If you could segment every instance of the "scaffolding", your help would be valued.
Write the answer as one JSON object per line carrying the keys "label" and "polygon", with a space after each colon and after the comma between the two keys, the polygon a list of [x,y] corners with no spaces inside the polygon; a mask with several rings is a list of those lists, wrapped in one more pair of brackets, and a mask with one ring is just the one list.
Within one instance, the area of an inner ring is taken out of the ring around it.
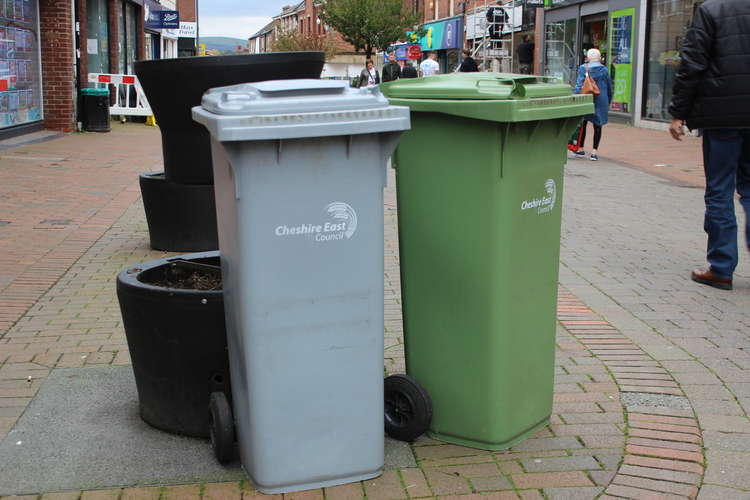
{"label": "scaffolding", "polygon": [[516,19],[517,12],[516,8],[521,6],[522,0],[473,0],[474,7],[467,10],[467,17],[471,20],[467,24],[467,38],[471,38],[472,46],[471,50],[472,56],[477,62],[480,71],[490,71],[508,73],[513,72],[514,46],[514,33],[519,27],[520,20]]}

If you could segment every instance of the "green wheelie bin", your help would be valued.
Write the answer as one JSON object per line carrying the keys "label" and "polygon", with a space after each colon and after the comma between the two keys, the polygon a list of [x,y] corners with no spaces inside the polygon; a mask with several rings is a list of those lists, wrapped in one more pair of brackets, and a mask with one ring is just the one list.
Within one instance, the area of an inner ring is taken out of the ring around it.
{"label": "green wheelie bin", "polygon": [[[563,176],[567,141],[584,115],[594,112],[591,95],[572,95],[570,86],[554,78],[492,73],[460,73],[396,81],[380,85],[392,104],[411,108],[412,129],[404,133],[392,161],[396,173],[404,329],[407,376],[416,381],[417,393],[396,398],[399,425],[409,426],[404,402],[418,400],[420,385],[432,401],[432,419],[428,435],[439,440],[487,450],[507,449],[547,425],[553,399],[556,310]],[[395,390],[406,391],[401,383]]]}

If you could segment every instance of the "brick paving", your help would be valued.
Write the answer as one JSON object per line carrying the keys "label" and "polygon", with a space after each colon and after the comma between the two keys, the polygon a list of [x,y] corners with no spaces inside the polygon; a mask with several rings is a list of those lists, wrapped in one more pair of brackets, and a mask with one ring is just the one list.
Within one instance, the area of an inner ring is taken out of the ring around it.
{"label": "brick paving", "polygon": [[[677,382],[678,388],[689,399],[697,418],[697,425],[672,416],[645,428],[677,434],[685,444],[678,452],[667,453],[650,444],[651,434],[637,431],[643,441],[629,446],[628,452],[649,449],[653,457],[698,461],[696,446],[685,434],[695,434],[697,428],[701,431],[706,465],[704,482],[699,493],[699,499],[747,498],[750,494],[750,337],[750,255],[740,242],[740,264],[735,275],[735,290],[726,293],[690,282],[689,274],[692,269],[705,264],[705,235],[702,229],[704,207],[702,189],[690,189],[684,182],[659,179],[637,170],[602,161],[598,163],[570,161],[566,173],[566,202],[562,245],[560,282],[589,305],[663,367]],[[738,221],[745,222],[738,205]]]}
{"label": "brick paving", "polygon": [[[592,265],[607,261],[610,240],[586,234],[588,246],[572,241],[567,221],[558,315],[555,403],[550,426],[507,452],[490,452],[446,444],[423,438],[412,445],[419,467],[387,471],[382,477],[360,483],[285,495],[260,495],[247,482],[116,489],[36,495],[27,498],[124,498],[216,498],[343,499],[436,498],[485,499],[526,498],[696,498],[704,470],[702,440],[714,431],[716,440],[724,438],[728,428],[743,430],[747,415],[729,411],[718,419],[701,418],[701,411],[622,405],[620,391],[677,396],[698,394],[708,375],[691,364],[674,365],[695,360],[669,357],[668,347],[633,329],[628,314],[601,298],[600,289],[575,273],[567,259]],[[30,303],[0,335],[0,437],[11,429],[51,368],[103,364],[129,364],[114,288],[114,275],[125,266],[164,255],[148,249],[148,238],[134,176],[141,171],[158,169],[158,134],[152,129],[117,128],[108,136],[70,136],[77,141],[85,139],[87,151],[106,151],[112,159],[111,170],[100,172],[109,200],[95,207],[83,195],[77,211],[106,210],[112,222],[97,223],[98,236],[70,251],[70,264],[45,288],[30,296]],[[386,195],[386,290],[385,367],[388,372],[404,371],[395,198],[392,177]],[[727,498],[727,491],[739,494],[744,472],[741,451],[717,449],[714,459],[733,481],[716,481],[701,489],[700,498]],[[568,184],[566,218],[594,204],[584,196],[579,203],[571,186],[584,180],[585,168],[618,168],[636,176],[639,172],[600,162],[574,165]],[[116,152],[99,143],[120,141],[149,152],[153,168],[131,165],[127,145]],[[56,251],[66,239],[28,243],[29,267],[42,259],[32,252],[38,246],[47,244],[47,253]],[[42,144],[46,147],[85,149],[67,137]],[[59,218],[52,203],[38,212],[46,219]],[[707,480],[711,478],[712,449],[708,448]],[[51,194],[57,181],[50,175],[47,188]],[[3,162],[2,174],[10,176],[19,167],[6,169]],[[665,307],[659,312],[675,318],[679,316]],[[598,252],[582,253],[591,246],[598,246]],[[1,262],[0,273],[5,277],[7,263]],[[22,210],[25,201],[18,201],[13,210]],[[652,304],[667,305],[666,301],[655,300]],[[21,148],[0,154],[16,154]],[[31,153],[39,144],[27,147]]]}
{"label": "brick paving", "polygon": [[667,131],[657,131],[611,123],[603,129],[603,137],[600,146],[600,157],[627,166],[631,166],[669,180],[682,184],[696,186],[704,186],[703,160],[701,148],[701,138],[687,135],[681,142],[673,140]]}
{"label": "brick paving", "polygon": [[0,336],[32,306],[122,214],[138,197],[137,174],[160,167],[161,158],[159,134],[144,127],[126,127],[113,123],[116,132],[93,137],[89,134],[75,134],[52,140],[0,151]]}

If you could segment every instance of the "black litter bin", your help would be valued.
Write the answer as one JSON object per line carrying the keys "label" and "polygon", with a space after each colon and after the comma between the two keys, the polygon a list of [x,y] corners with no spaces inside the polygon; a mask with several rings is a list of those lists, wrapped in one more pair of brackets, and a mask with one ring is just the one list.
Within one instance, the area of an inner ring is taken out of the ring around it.
{"label": "black litter bin", "polygon": [[83,127],[85,131],[98,132],[110,132],[110,116],[109,111],[110,101],[108,88],[83,88],[81,91],[83,118]]}

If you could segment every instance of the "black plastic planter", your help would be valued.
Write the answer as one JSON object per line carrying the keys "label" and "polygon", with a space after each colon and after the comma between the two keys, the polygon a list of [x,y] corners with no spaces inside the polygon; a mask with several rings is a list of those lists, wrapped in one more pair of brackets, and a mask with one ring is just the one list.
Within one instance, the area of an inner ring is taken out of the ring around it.
{"label": "black plastic planter", "polygon": [[139,398],[140,412],[142,419],[156,428],[173,433],[198,437],[209,437],[208,410],[209,397],[212,392],[222,392],[231,398],[223,300],[223,290],[202,291],[198,290],[170,288],[148,284],[165,275],[176,260],[181,259],[192,262],[220,266],[219,251],[184,255],[142,263],[122,271],[117,278],[117,290]]}
{"label": "black plastic planter", "polygon": [[319,78],[325,61],[324,54],[320,52],[284,52],[260,54],[178,58],[135,62],[135,71],[151,106],[161,131],[165,171],[167,179],[175,183],[206,184],[213,182],[209,135],[205,128],[191,119],[191,108],[200,104],[203,93],[212,88],[242,83],[269,80],[305,78]]}
{"label": "black plastic planter", "polygon": [[163,172],[140,174],[140,188],[149,231],[151,248],[170,251],[201,251],[214,250],[219,247],[218,242],[214,187],[213,184],[180,184],[168,181]]}

